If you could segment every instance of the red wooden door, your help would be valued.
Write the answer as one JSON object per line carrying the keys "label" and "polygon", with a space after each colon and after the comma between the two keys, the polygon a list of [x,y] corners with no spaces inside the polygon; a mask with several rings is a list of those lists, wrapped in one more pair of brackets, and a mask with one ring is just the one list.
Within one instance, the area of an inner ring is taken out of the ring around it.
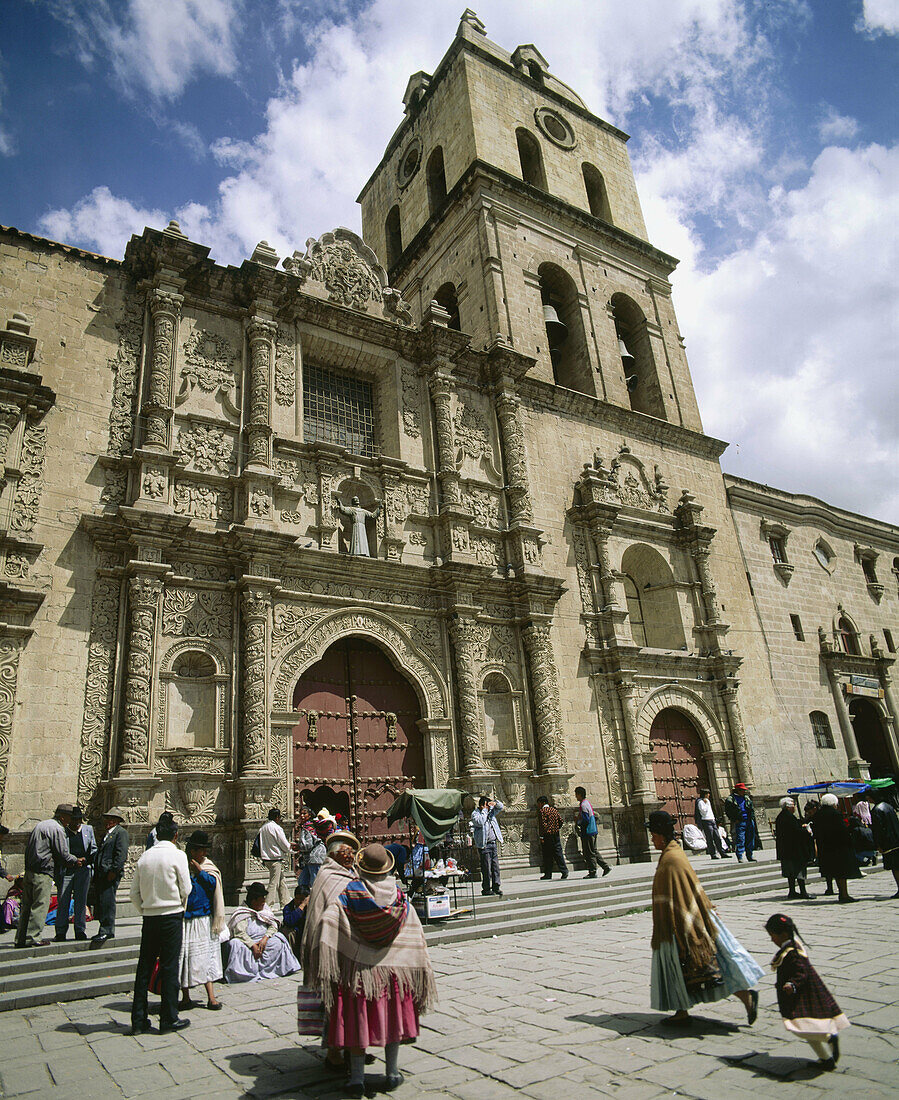
{"label": "red wooden door", "polygon": [[693,820],[694,804],[701,787],[708,787],[708,775],[705,762],[702,758],[703,749],[701,740],[695,728],[688,718],[679,711],[669,708],[659,713],[654,720],[650,732],[650,744],[654,754],[653,769],[657,795],[663,804],[662,808],[677,818],[679,828]]}
{"label": "red wooden door", "polygon": [[417,724],[421,714],[415,690],[376,645],[352,637],[338,642],[301,677],[294,694],[294,707],[303,717],[294,730],[295,813],[304,805],[316,810],[324,805],[347,816],[351,828],[362,840],[386,842],[406,836],[402,825],[387,829],[386,811],[397,796],[408,787],[424,785],[425,775],[423,743]]}

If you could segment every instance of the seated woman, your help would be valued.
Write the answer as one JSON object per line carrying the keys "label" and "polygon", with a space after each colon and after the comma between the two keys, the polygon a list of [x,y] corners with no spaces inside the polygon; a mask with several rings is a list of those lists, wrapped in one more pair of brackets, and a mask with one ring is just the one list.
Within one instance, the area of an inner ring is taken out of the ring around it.
{"label": "seated woman", "polygon": [[226,982],[233,983],[256,981],[293,974],[300,969],[287,940],[278,930],[278,923],[266,901],[267,888],[261,883],[256,882],[249,885],[245,905],[237,908],[228,923],[231,936],[227,966],[224,974]]}
{"label": "seated woman", "polygon": [[282,927],[283,933],[296,957],[299,958],[300,948],[305,922],[305,912],[309,897],[309,890],[298,882],[293,899],[284,906]]}

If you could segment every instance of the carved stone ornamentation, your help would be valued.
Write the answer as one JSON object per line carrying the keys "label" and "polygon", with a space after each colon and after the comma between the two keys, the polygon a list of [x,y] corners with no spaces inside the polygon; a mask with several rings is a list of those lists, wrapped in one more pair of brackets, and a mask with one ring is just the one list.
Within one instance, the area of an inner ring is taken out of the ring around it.
{"label": "carved stone ornamentation", "polygon": [[121,319],[116,324],[118,335],[117,353],[107,362],[114,375],[108,450],[109,454],[119,456],[130,454],[134,441],[134,411],[136,381],[143,333],[142,311],[133,299],[127,298]]}
{"label": "carved stone ornamentation", "polygon": [[2,637],[0,641],[0,815],[2,815],[5,789],[11,745],[12,729],[15,708],[18,668],[22,640],[15,637]]}
{"label": "carved stone ornamentation", "polygon": [[316,505],[319,499],[318,476],[314,464],[306,459],[278,458],[275,467],[281,479],[280,484],[281,488],[301,495],[308,505]]}
{"label": "carved stone ornamentation", "polygon": [[528,523],[532,518],[532,507],[530,497],[524,439],[520,418],[520,403],[517,398],[505,393],[500,393],[497,398],[496,407],[505,459],[508,498],[512,520]]}
{"label": "carved stone ornamentation", "polygon": [[561,732],[561,708],[556,666],[550,634],[550,625],[544,622],[532,622],[521,632],[528,658],[536,724],[536,731],[541,771],[558,770],[564,766],[564,753]]}
{"label": "carved stone ornamentation", "polygon": [[272,634],[272,653],[277,654],[287,643],[300,639],[318,620],[321,616],[310,612],[306,609],[289,605],[279,604],[274,607]]}
{"label": "carved stone ornamentation", "polygon": [[230,636],[232,616],[231,601],[228,593],[220,591],[206,591],[189,588],[167,588],[163,596],[162,633],[168,635],[203,638],[221,638]]}
{"label": "carved stone ornamentation", "polygon": [[81,745],[78,780],[78,802],[84,806],[91,802],[103,775],[108,749],[112,695],[120,598],[120,580],[98,575],[93,591],[81,738]]}
{"label": "carved stone ornamentation", "polygon": [[478,672],[485,659],[490,627],[472,620],[457,617],[450,621],[450,633],[454,650],[460,721],[460,735],[464,768],[468,773],[484,770],[483,741],[481,723],[481,711],[478,693]]}
{"label": "carved stone ornamentation", "polygon": [[126,664],[124,714],[121,749],[121,771],[126,772],[148,769],[149,763],[150,728],[150,705],[153,645],[157,610],[162,584],[156,576],[136,575],[129,579],[129,611],[128,652]]}
{"label": "carved stone ornamentation", "polygon": [[221,336],[197,327],[182,347],[185,365],[181,371],[181,376],[191,387],[195,385],[205,392],[214,393],[223,390],[229,393],[236,386],[235,369],[237,355],[232,344]]}
{"label": "carved stone ornamentation", "polygon": [[210,471],[224,475],[233,471],[234,439],[219,428],[198,423],[181,429],[178,438],[178,445],[181,451],[189,460],[196,470],[205,472]]}
{"label": "carved stone ornamentation", "polygon": [[101,502],[108,506],[125,504],[127,494],[128,474],[126,470],[112,469],[105,469],[104,474],[104,486],[101,492]]}
{"label": "carved stone ornamentation", "polygon": [[480,526],[490,528],[500,527],[500,501],[497,494],[483,489],[474,488],[469,490],[467,497],[468,506],[474,522]]}
{"label": "carved stone ornamentation", "polygon": [[152,320],[152,348],[149,366],[149,377],[147,397],[144,407],[144,445],[154,449],[166,449],[168,445],[168,425],[172,402],[173,374],[177,334],[183,300],[181,295],[160,289],[151,291],[148,299]]}
{"label": "carved stone ornamentation", "polygon": [[207,484],[182,480],[176,483],[174,491],[174,511],[178,514],[206,520],[219,520],[230,523],[233,518],[233,497],[230,489],[218,489]]}
{"label": "carved stone ornamentation", "polygon": [[152,500],[161,500],[165,495],[168,483],[167,472],[164,468],[156,467],[145,467],[141,480],[141,489],[142,495]]}
{"label": "carved stone ornamentation", "polygon": [[419,378],[413,366],[404,362],[401,377],[402,393],[403,425],[405,434],[412,438],[418,439],[421,434],[421,421],[420,416],[421,392]]}
{"label": "carved stone ornamentation", "polygon": [[461,493],[455,457],[454,427],[451,409],[451,400],[453,389],[451,380],[440,372],[431,376],[429,383],[434,410],[437,441],[438,463],[438,475],[446,505],[457,506],[461,501]]}
{"label": "carved stone ornamentation", "polygon": [[267,637],[271,596],[267,589],[250,587],[241,592],[241,604],[244,631],[243,644],[242,711],[241,774],[264,771],[266,766],[268,733],[267,676]]}
{"label": "carved stone ornamentation", "polygon": [[303,258],[309,278],[318,281],[324,286],[330,300],[347,307],[362,310],[371,302],[378,303],[383,301],[383,292],[386,287],[386,276],[375,255],[354,232],[339,227],[334,231],[323,234],[321,239],[308,239],[306,253]]}
{"label": "carved stone ornamentation", "polygon": [[43,485],[43,469],[46,445],[47,427],[29,422],[25,426],[20,467],[21,475],[17,485],[10,523],[10,530],[19,535],[31,534],[36,522]]}
{"label": "carved stone ornamentation", "polygon": [[485,456],[493,457],[489,430],[483,418],[476,409],[469,404],[460,401],[454,419],[454,432],[456,445],[460,452],[474,461],[478,461]]}
{"label": "carved stone ornamentation", "polygon": [[249,410],[247,430],[247,446],[249,462],[254,465],[265,467],[270,466],[271,412],[270,398],[273,351],[273,343],[277,335],[277,326],[274,322],[255,317],[247,323],[250,359]]}
{"label": "carved stone ornamentation", "polygon": [[296,395],[296,353],[294,343],[279,339],[276,345],[274,385],[275,400],[278,405],[284,407],[289,407],[294,404]]}
{"label": "carved stone ornamentation", "polygon": [[496,539],[480,536],[474,536],[471,540],[471,547],[479,565],[496,568],[500,563],[500,544]]}

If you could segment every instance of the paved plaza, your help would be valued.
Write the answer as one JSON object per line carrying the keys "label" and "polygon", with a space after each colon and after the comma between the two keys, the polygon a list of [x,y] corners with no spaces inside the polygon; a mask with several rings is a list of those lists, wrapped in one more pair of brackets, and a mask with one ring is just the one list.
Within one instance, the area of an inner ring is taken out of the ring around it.
{"label": "paved plaza", "polygon": [[[767,964],[774,951],[761,926],[778,907],[789,912],[806,935],[813,961],[854,1025],[842,1037],[842,1059],[836,1073],[818,1072],[809,1046],[788,1036],[777,1013],[772,974],[762,979],[760,1019],[750,1030],[741,1004],[734,999],[700,1010],[690,1031],[669,1033],[649,1007],[649,913],[431,949],[440,993],[439,1010],[425,1018],[420,1042],[402,1050],[400,1064],[407,1077],[397,1097],[503,1100],[518,1095],[540,1100],[559,1100],[566,1095],[618,1097],[639,1100],[673,1095],[731,1100],[747,1097],[808,1097],[863,1091],[869,1096],[894,1096],[899,1088],[899,954],[899,901],[888,900],[894,885],[890,874],[877,874],[852,885],[860,903],[843,907],[820,897],[805,903],[731,898],[720,907],[722,919],[760,962]],[[62,1100],[103,1100],[114,1097],[190,1098],[341,1097],[341,1081],[323,1071],[319,1050],[298,1040],[295,1031],[295,979],[221,988],[224,1011],[191,1010],[191,1027],[176,1035],[127,1037],[129,998],[120,995],[0,1015],[0,1076],[4,1096]]]}

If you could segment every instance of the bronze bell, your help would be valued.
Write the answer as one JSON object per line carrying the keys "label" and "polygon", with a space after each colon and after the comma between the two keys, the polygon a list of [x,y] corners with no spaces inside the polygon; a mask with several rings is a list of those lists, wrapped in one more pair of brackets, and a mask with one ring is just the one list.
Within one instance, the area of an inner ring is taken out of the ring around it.
{"label": "bronze bell", "polygon": [[619,335],[618,342],[618,346],[625,373],[635,365],[635,359],[628,350],[623,339]]}
{"label": "bronze bell", "polygon": [[567,326],[560,320],[554,306],[548,303],[544,303],[543,307],[544,321],[548,338],[550,352],[558,351],[564,343],[568,334]]}

